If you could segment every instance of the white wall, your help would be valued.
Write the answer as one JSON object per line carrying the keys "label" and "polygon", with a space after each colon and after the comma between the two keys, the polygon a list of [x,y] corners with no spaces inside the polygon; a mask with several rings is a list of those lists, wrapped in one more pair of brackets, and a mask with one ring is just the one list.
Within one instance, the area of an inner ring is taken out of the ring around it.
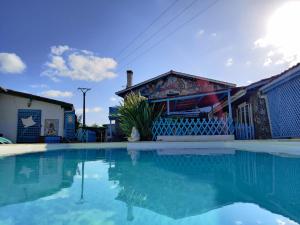
{"label": "white wall", "polygon": [[30,107],[27,106],[29,99],[27,98],[21,97],[0,93],[0,133],[14,142],[16,142],[17,134],[18,110],[19,109],[36,109],[41,110],[41,135],[44,135],[44,127],[45,119],[59,119],[59,126],[58,135],[63,137],[64,121],[64,109],[61,107],[62,106],[40,101],[34,100],[33,99]]}

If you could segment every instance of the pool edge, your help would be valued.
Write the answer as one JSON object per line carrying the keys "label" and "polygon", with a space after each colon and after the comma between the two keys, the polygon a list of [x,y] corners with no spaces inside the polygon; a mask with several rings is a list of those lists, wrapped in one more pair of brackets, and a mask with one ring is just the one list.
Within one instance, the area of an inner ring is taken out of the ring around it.
{"label": "pool edge", "polygon": [[300,140],[262,140],[240,141],[225,141],[203,142],[151,142],[153,141],[145,142],[123,142],[101,143],[85,143],[63,144],[24,144],[0,145],[0,156],[5,156],[21,154],[40,152],[71,149],[95,149],[118,148],[124,148],[136,150],[163,149],[215,149],[219,148],[222,149],[226,148],[231,149],[259,152],[284,153],[300,155]]}

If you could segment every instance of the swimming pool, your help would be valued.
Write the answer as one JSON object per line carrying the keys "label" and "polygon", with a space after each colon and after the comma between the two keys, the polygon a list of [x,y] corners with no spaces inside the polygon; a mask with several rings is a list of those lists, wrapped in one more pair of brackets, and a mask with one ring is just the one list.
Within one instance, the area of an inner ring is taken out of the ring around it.
{"label": "swimming pool", "polygon": [[220,149],[203,150],[198,149],[170,150],[166,149],[154,150],[100,149],[76,150],[64,150],[5,157],[0,158],[0,224],[33,225],[51,224],[56,225],[76,224],[111,225],[133,224],[144,225],[175,224],[188,225],[199,224],[212,225],[269,224],[284,225],[300,223],[300,156],[274,154]]}

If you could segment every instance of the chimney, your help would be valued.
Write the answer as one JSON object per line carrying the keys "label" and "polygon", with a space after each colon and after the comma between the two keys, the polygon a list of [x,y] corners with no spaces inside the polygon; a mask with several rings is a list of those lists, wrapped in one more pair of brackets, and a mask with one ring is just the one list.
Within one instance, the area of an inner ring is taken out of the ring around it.
{"label": "chimney", "polygon": [[130,88],[132,86],[133,72],[132,70],[127,70],[127,83],[126,88]]}

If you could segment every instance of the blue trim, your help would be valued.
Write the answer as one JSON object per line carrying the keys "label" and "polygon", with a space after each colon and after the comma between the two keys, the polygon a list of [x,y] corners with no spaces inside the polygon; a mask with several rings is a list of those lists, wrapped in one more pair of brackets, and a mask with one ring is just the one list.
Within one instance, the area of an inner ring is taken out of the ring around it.
{"label": "blue trim", "polygon": [[262,92],[265,93],[266,93],[279,86],[297,77],[298,76],[300,76],[300,70],[299,70],[295,72],[290,75],[287,75],[287,76],[283,78],[284,77],[280,77],[276,79],[268,85],[268,84],[264,87],[261,88]]}
{"label": "blue trim", "polygon": [[255,139],[254,126],[252,125],[243,124],[239,123],[236,123],[235,126],[235,136],[237,140],[248,140]]}
{"label": "blue trim", "polygon": [[225,89],[227,90],[217,91],[206,93],[198,94],[194,95],[182,96],[170,98],[166,98],[154,100],[149,99],[148,101],[152,103],[161,102],[170,101],[183,100],[192,99],[194,98],[206,96],[218,94],[228,93],[229,92],[227,91],[231,89]]}

